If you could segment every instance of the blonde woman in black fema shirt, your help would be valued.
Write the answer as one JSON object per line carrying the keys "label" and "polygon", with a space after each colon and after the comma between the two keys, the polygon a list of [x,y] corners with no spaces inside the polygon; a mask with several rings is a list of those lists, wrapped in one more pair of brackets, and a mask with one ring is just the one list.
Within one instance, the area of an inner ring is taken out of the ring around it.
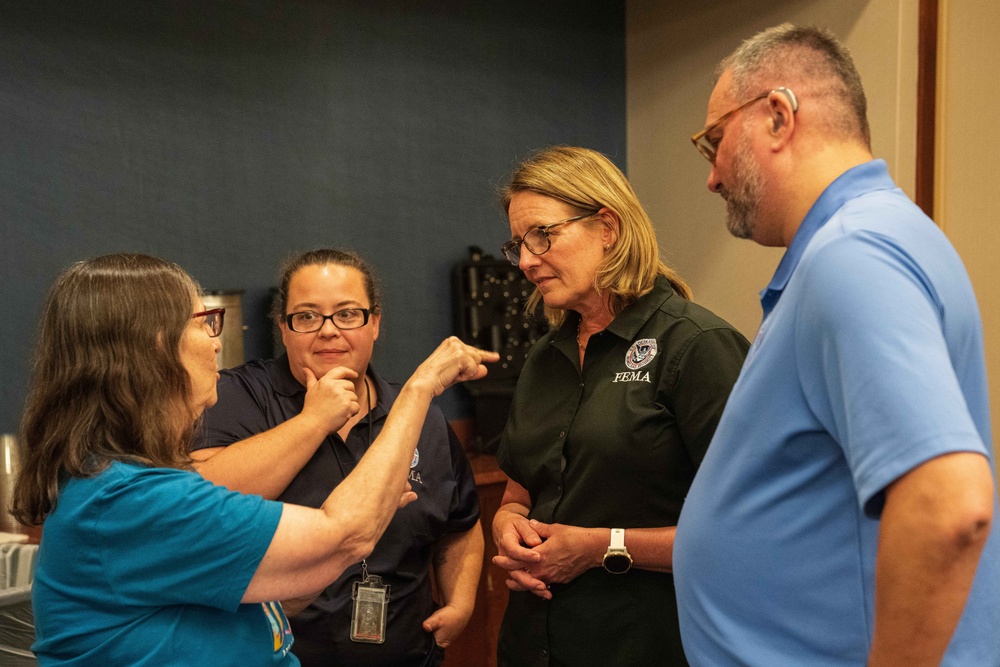
{"label": "blonde woman in black fema shirt", "polygon": [[671,565],[673,537],[682,502],[708,446],[749,346],[745,337],[720,318],[692,301],[689,287],[661,261],[652,224],[623,173],[603,154],[583,148],[555,147],[540,151],[518,166],[501,195],[512,235],[502,250],[536,287],[529,309],[542,300],[552,330],[531,348],[518,383],[497,459],[510,478],[492,527],[499,554],[493,562],[508,571],[509,602],[500,633],[498,652],[500,666],[567,665],[686,665],[679,633]]}

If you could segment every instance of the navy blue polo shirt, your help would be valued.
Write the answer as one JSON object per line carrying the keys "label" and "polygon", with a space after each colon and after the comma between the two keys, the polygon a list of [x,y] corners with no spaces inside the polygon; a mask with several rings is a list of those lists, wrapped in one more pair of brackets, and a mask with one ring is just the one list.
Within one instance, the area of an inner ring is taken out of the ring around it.
{"label": "navy blue polo shirt", "polygon": [[[350,642],[351,585],[361,579],[361,563],[350,567],[311,606],[290,620],[294,634],[321,626],[331,641],[330,660],[340,664],[395,665],[418,661],[434,648],[433,637],[424,632],[420,624],[435,610],[429,573],[434,544],[442,535],[469,531],[479,518],[479,504],[474,479],[463,450],[440,410],[433,405],[427,414],[408,478],[419,499],[397,511],[371,556],[366,559],[369,573],[379,575],[390,585],[386,639],[383,645]],[[193,449],[226,446],[278,426],[302,411],[306,390],[291,374],[287,354],[274,360],[255,360],[236,368],[221,371],[218,385],[219,401],[204,414],[203,425]],[[320,507],[335,486],[354,468],[369,446],[370,438],[377,438],[402,385],[387,382],[369,365],[368,377],[375,384],[378,400],[373,409],[352,428],[345,443],[337,434],[329,435],[277,500],[312,507]]]}

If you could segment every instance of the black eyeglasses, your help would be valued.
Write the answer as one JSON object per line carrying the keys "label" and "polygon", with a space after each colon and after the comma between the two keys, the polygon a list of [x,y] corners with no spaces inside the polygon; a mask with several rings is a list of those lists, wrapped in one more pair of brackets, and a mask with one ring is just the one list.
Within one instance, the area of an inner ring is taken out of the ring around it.
{"label": "black eyeglasses", "polygon": [[691,141],[697,149],[711,164],[715,165],[717,149],[722,138],[709,136],[715,130],[723,125],[732,115],[754,103],[769,97],[771,93],[781,93],[787,97],[792,107],[793,114],[797,111],[798,103],[795,94],[789,89],[785,87],[779,87],[761,94],[747,101],[722,115],[714,122],[691,137]]}
{"label": "black eyeglasses", "polygon": [[222,333],[226,308],[216,308],[196,313],[192,316],[192,320],[201,317],[205,317],[204,325],[210,330],[209,336],[214,338],[219,336]]}
{"label": "black eyeglasses", "polygon": [[550,249],[551,245],[549,230],[559,226],[594,216],[597,212],[592,212],[540,226],[528,231],[522,239],[513,239],[501,245],[501,250],[506,258],[515,266],[519,265],[520,256],[522,243],[533,255],[542,255]]}
{"label": "black eyeglasses", "polygon": [[351,330],[365,326],[368,322],[371,310],[362,308],[348,308],[337,311],[330,315],[325,315],[312,311],[302,311],[285,315],[285,322],[291,331],[299,333],[309,333],[321,330],[326,321],[330,320],[338,330]]}

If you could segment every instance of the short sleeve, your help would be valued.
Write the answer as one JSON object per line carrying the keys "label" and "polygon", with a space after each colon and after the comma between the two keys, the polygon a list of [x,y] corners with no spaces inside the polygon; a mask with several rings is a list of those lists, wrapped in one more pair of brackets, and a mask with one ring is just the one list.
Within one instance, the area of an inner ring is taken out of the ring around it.
{"label": "short sleeve", "polygon": [[123,475],[109,483],[89,510],[88,523],[93,526],[89,539],[101,560],[113,593],[122,605],[155,606],[193,603],[235,611],[273,536],[282,513],[282,504],[233,492],[208,482],[194,472],[153,468]]}
{"label": "short sleeve", "polygon": [[[906,252],[891,241],[870,232],[857,232],[826,242],[801,268],[803,284],[798,288],[810,298],[802,300],[796,323],[795,358],[809,406],[842,448],[857,487],[859,504],[873,517],[880,512],[884,487],[911,469],[935,456],[955,451],[985,451],[953,367],[942,327],[942,311],[937,305],[932,281]],[[850,268],[852,280],[843,280],[844,267]]]}
{"label": "short sleeve", "polygon": [[704,457],[720,419],[730,393],[739,375],[750,344],[738,331],[727,328],[715,328],[703,331],[694,336],[681,355],[677,368],[672,393],[672,406],[684,445],[694,465],[699,465]]}

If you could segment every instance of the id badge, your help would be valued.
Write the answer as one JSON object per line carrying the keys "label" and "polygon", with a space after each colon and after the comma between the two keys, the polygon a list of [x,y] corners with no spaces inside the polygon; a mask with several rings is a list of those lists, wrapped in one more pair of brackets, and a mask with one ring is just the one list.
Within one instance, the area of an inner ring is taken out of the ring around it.
{"label": "id badge", "polygon": [[354,581],[352,589],[352,596],[353,602],[350,639],[355,642],[375,643],[380,644],[384,642],[387,613],[387,604],[389,596],[389,585],[384,585],[381,577],[374,575],[368,575],[365,568],[365,575],[361,581]]}

